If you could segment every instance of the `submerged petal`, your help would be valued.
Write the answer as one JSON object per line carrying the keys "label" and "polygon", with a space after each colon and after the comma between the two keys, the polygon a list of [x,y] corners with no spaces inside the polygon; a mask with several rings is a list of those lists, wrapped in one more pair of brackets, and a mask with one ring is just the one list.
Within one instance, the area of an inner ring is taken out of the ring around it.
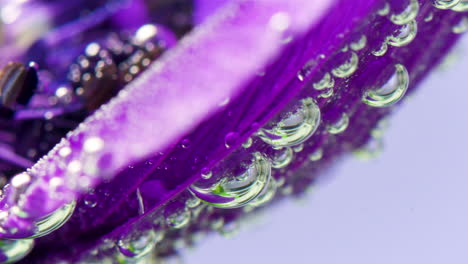
{"label": "submerged petal", "polygon": [[[300,193],[315,180],[316,173],[329,165],[343,153],[362,147],[371,137],[370,132],[382,117],[390,113],[391,107],[375,108],[378,104],[365,102],[366,95],[374,94],[373,100],[399,94],[402,84],[390,85],[395,69],[405,73],[405,90],[411,92],[418,83],[440,60],[458,38],[451,29],[465,14],[439,10],[424,1],[391,1],[387,8],[384,1],[332,1],[238,0],[226,4],[123,90],[110,102],[99,109],[64,139],[45,157],[5,189],[1,205],[5,214],[2,218],[3,237],[30,237],[37,231],[37,223],[75,199],[79,199],[75,213],[64,227],[46,237],[37,240],[37,249],[26,261],[54,261],[60,258],[85,261],[101,261],[106,258],[139,260],[150,252],[154,243],[159,243],[155,250],[160,255],[174,254],[179,240],[192,241],[196,234],[226,228],[245,213],[290,193]],[[141,241],[151,241],[152,245],[141,247]],[[48,248],[59,249],[52,258]],[[246,207],[228,210],[215,209],[211,206],[227,208]],[[385,52],[374,53],[382,47],[386,46]],[[74,243],[72,248],[62,246]],[[424,45],[425,52],[418,51]]]}

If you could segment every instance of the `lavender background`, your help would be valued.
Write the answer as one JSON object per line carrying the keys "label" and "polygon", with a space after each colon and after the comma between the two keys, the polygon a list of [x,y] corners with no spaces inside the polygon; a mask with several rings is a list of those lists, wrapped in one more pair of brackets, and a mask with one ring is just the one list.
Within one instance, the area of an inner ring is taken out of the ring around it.
{"label": "lavender background", "polygon": [[367,163],[349,157],[329,173],[332,177],[318,186],[302,200],[289,200],[273,208],[258,219],[242,225],[239,234],[228,240],[216,234],[202,240],[195,249],[187,250],[182,260],[175,262],[212,264],[257,263],[314,263],[327,264],[332,263],[389,264],[419,263],[432,264],[448,263],[455,264],[468,263],[468,145],[468,120],[467,111],[468,87],[466,79],[468,75],[468,39],[466,36],[453,56],[449,65],[441,68],[423,84],[419,93],[405,99],[404,103],[390,120],[390,127],[384,136],[385,150],[378,158]]}

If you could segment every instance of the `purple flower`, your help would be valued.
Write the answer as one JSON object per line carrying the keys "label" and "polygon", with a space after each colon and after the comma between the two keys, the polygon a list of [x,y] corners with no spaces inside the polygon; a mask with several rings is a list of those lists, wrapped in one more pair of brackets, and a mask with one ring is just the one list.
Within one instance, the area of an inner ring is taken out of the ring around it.
{"label": "purple flower", "polygon": [[148,1],[38,1],[26,2],[4,0],[0,10],[4,42],[0,47],[1,135],[1,166],[6,184],[0,202],[0,245],[2,261],[16,261],[23,257],[23,263],[56,263],[60,261],[88,263],[131,263],[151,258],[177,254],[179,241],[191,244],[202,234],[228,226],[252,211],[259,210],[289,194],[298,195],[314,182],[317,175],[345,153],[362,150],[375,139],[372,131],[383,117],[435,67],[468,27],[467,4],[464,0],[419,1],[415,0],[332,0],[322,1],[300,0],[255,0],[217,1]]}

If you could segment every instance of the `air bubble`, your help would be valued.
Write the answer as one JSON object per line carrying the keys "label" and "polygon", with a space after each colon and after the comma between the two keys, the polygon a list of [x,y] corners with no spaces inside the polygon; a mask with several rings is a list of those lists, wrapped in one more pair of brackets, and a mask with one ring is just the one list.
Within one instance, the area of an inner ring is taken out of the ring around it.
{"label": "air bubble", "polygon": [[34,245],[34,239],[17,239],[13,240],[1,239],[0,242],[0,256],[1,254],[0,260],[3,263],[14,263],[20,260],[26,256],[32,249]]}
{"label": "air bubble", "polygon": [[434,0],[433,4],[436,8],[441,9],[449,9],[456,6],[456,5],[460,3],[460,0]]}
{"label": "air bubble", "polygon": [[214,230],[218,230],[222,228],[224,224],[224,218],[220,217],[217,218],[210,221],[210,227]]}
{"label": "air bubble", "polygon": [[362,100],[365,103],[370,106],[377,107],[386,107],[392,105],[401,100],[405,93],[409,85],[409,76],[408,72],[404,66],[400,64],[395,64],[395,72],[385,84],[380,88],[376,90],[370,90],[366,92]]}
{"label": "air bubble", "polygon": [[387,42],[383,42],[381,46],[380,45],[379,49],[372,51],[372,53],[374,56],[378,56],[379,57],[385,55],[388,50],[388,46]]}
{"label": "air bubble", "polygon": [[242,145],[242,147],[246,149],[251,147],[253,142],[252,138],[250,136]]}
{"label": "air bubble", "polygon": [[390,11],[390,7],[389,3],[386,2],[384,6],[385,7],[383,7],[377,11],[377,14],[381,16],[386,16],[388,15]]}
{"label": "air bubble", "polygon": [[170,227],[174,229],[179,229],[184,227],[187,226],[190,221],[191,217],[191,212],[185,207],[184,207],[176,210],[175,210],[166,216],[166,224]]}
{"label": "air bubble", "polygon": [[383,149],[383,142],[381,138],[371,138],[371,139],[365,146],[354,151],[353,152],[354,158],[355,156],[358,160],[365,161],[369,161],[374,159],[380,155],[382,153]]}
{"label": "air bubble", "polygon": [[334,90],[333,89],[329,89],[325,91],[323,91],[320,95],[319,93],[318,98],[329,98],[334,94]]}
{"label": "air bubble", "polygon": [[135,259],[139,259],[147,255],[152,251],[158,241],[159,242],[162,238],[162,232],[157,232],[152,229],[148,229],[143,231],[137,232],[131,232],[118,240],[117,245],[118,249],[124,256]]}
{"label": "air bubble", "polygon": [[191,143],[189,139],[183,139],[181,142],[181,147],[184,149],[189,149],[191,147]]}
{"label": "air bubble", "polygon": [[272,159],[272,167],[278,169],[284,168],[285,167],[289,165],[293,159],[294,156],[293,151],[290,147],[284,147],[274,152]]}
{"label": "air bubble", "polygon": [[191,196],[193,197],[191,197],[185,201],[187,202],[185,203],[188,208],[194,208],[201,204],[200,198],[199,200],[197,197]]}
{"label": "air bubble", "polygon": [[418,26],[417,27],[417,22],[414,20],[404,25],[393,35],[388,37],[386,42],[390,45],[397,47],[401,47],[407,45],[413,41],[417,34]]}
{"label": "air bubble", "polygon": [[466,0],[461,0],[457,5],[452,8],[452,10],[459,12],[463,12],[468,11],[468,1]]}
{"label": "air bubble", "polygon": [[304,65],[302,69],[298,71],[297,76],[297,78],[301,81],[305,81],[308,76],[313,72],[313,70],[317,65],[317,61],[315,60],[310,60]]}
{"label": "air bubble", "polygon": [[266,204],[272,200],[276,194],[277,186],[275,179],[272,177],[269,182],[267,187],[264,190],[259,196],[249,203],[249,206],[257,207],[262,206]]}
{"label": "air bubble", "polygon": [[364,35],[363,35],[356,41],[351,43],[350,46],[352,50],[357,51],[361,50],[366,47],[367,43],[367,37]]}
{"label": "air bubble", "polygon": [[201,177],[204,179],[210,179],[212,176],[212,172],[208,169],[204,168],[203,170],[202,168]]}
{"label": "air bubble", "polygon": [[457,24],[452,27],[452,32],[456,34],[461,34],[466,32],[467,30],[468,32],[468,18],[466,17],[462,17]]}
{"label": "air bubble", "polygon": [[410,0],[410,1],[407,7],[402,13],[398,14],[394,14],[390,16],[390,20],[395,24],[399,25],[403,25],[406,24],[415,19],[418,14],[420,6],[418,0]]}
{"label": "air bubble", "polygon": [[325,73],[323,77],[320,81],[314,83],[313,86],[315,90],[320,90],[329,89],[333,88],[335,84],[335,80],[333,79],[329,73]]}
{"label": "air bubble", "polygon": [[356,71],[358,67],[359,59],[358,55],[354,52],[351,52],[349,57],[346,62],[345,62],[339,66],[333,69],[332,72],[335,77],[341,78],[345,78],[350,76]]}
{"label": "air bubble", "polygon": [[218,230],[219,234],[226,238],[231,238],[236,235],[239,231],[239,225],[237,222],[233,221],[226,223],[222,226],[222,228]]}
{"label": "air bubble", "polygon": [[302,151],[304,148],[304,144],[301,144],[297,145],[292,148],[294,152],[298,153]]}
{"label": "air bubble", "polygon": [[70,203],[55,211],[51,214],[47,216],[43,219],[38,221],[36,224],[36,230],[34,235],[29,238],[35,238],[44,236],[56,230],[66,223],[73,213],[76,205],[75,201]]}
{"label": "air bubble", "polygon": [[235,208],[244,206],[257,197],[268,183],[271,176],[271,163],[262,153],[255,152],[251,161],[251,164],[244,166],[243,170],[239,173],[233,173],[231,170],[227,169],[219,181],[208,187],[201,187],[195,183],[190,187],[190,191],[197,197],[204,202],[216,207],[227,208]]}
{"label": "air bubble", "polygon": [[84,203],[87,206],[91,208],[93,208],[97,205],[98,201],[96,194],[87,194],[89,195],[85,198]]}
{"label": "air bubble", "polygon": [[432,12],[428,14],[424,19],[425,22],[429,22],[433,20],[434,16],[434,13]]}
{"label": "air bubble", "polygon": [[310,154],[308,158],[309,158],[310,161],[318,161],[322,159],[323,155],[323,149],[321,148],[319,148],[314,151],[314,152]]}
{"label": "air bubble", "polygon": [[289,185],[285,186],[281,189],[281,194],[287,196],[291,195],[293,191],[293,186]]}
{"label": "air bubble", "polygon": [[343,113],[339,119],[334,123],[327,126],[327,131],[332,134],[339,134],[345,131],[347,128],[349,124],[349,116],[345,113]]}
{"label": "air bubble", "polygon": [[230,148],[234,145],[235,145],[239,137],[239,134],[236,132],[230,132],[226,134],[225,139],[225,144],[226,148]]}
{"label": "air bubble", "polygon": [[295,112],[289,113],[279,122],[273,128],[267,129],[262,129],[257,133],[261,139],[275,148],[292,146],[303,143],[305,141],[315,132],[320,122],[320,109],[311,97],[301,100],[301,105]]}

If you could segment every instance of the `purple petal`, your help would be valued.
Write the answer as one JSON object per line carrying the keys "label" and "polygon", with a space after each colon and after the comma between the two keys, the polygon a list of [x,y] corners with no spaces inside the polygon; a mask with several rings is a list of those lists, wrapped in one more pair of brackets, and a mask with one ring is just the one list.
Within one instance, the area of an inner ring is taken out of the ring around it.
{"label": "purple petal", "polygon": [[[201,199],[213,204],[230,204],[234,198],[227,196],[216,200],[196,191],[192,184],[210,171],[215,174],[210,180],[220,180],[226,168],[235,174],[244,163],[267,162],[269,182],[282,182],[294,193],[299,193],[314,180],[316,173],[326,167],[342,153],[362,147],[371,138],[370,131],[392,109],[368,107],[373,102],[362,103],[363,97],[386,84],[396,69],[396,80],[403,90],[397,99],[378,94],[371,99],[385,97],[378,106],[389,105],[402,97],[409,81],[409,92],[436,65],[457,39],[452,28],[464,14],[437,10],[429,3],[421,2],[413,25],[411,14],[394,18],[394,23],[375,12],[383,6],[381,1],[263,1],[238,1],[228,4],[205,22],[111,101],[84,122],[27,173],[17,176],[6,190],[1,205],[4,211],[10,211],[2,225],[6,232],[3,237],[23,237],[33,234],[36,221],[79,197],[78,210],[66,226],[50,236],[37,241],[44,251],[34,253],[38,261],[48,248],[60,248],[62,254],[70,254],[60,244],[68,243],[77,259],[90,257],[97,249],[99,254],[93,256],[101,259],[119,254],[138,258],[146,248],[134,253],[127,244],[136,237],[148,239],[154,244],[158,239],[155,232],[165,233],[166,239],[160,242],[158,254],[171,254],[176,239],[213,229],[212,225],[219,218],[226,224],[243,215],[243,209],[221,210],[203,206],[186,207],[192,197],[185,189],[192,185],[191,191]],[[282,138],[275,135],[274,128],[280,121],[297,112],[301,105],[318,107],[322,121],[318,128],[309,129],[307,136],[294,141],[278,143],[282,150],[270,148]],[[407,1],[393,1],[389,13],[407,12]],[[333,79],[334,85],[317,86],[327,73]],[[295,155],[286,165],[273,163],[277,157],[287,157]],[[389,48],[386,54],[372,56],[385,44]],[[11,208],[28,213],[27,217],[19,216]],[[88,206],[92,198],[99,200],[98,206]],[[240,145],[252,136],[254,140],[249,144]],[[85,195],[89,189],[97,186],[96,191]],[[404,25],[395,25],[406,19]],[[418,51],[424,45],[425,52]],[[95,240],[107,233],[100,241]]]}

